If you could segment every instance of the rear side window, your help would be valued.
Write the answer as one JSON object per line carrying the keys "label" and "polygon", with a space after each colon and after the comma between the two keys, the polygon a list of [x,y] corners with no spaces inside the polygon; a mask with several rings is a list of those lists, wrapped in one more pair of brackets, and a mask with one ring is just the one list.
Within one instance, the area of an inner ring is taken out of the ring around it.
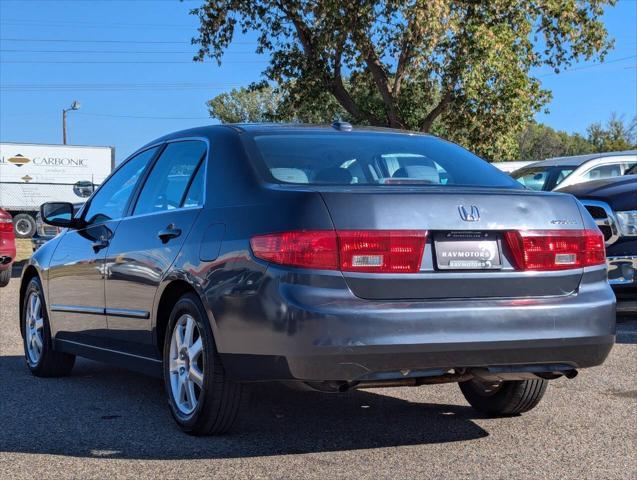
{"label": "rear side window", "polygon": [[457,145],[430,136],[388,133],[352,132],[345,133],[339,132],[304,133],[287,132],[285,133],[259,134],[245,139],[258,167],[267,181],[275,183],[326,185],[395,185],[478,186],[520,188],[519,184],[490,164]]}
{"label": "rear side window", "polygon": [[542,190],[549,191],[555,188],[574,171],[578,167],[572,166],[545,166],[543,167],[526,167],[518,170],[512,173],[513,178],[526,187],[533,190]]}
{"label": "rear side window", "polygon": [[623,164],[620,163],[601,165],[590,170],[583,175],[583,179],[586,181],[598,180],[608,178],[616,177],[622,175],[624,169]]}
{"label": "rear side window", "polygon": [[206,152],[206,143],[199,141],[182,141],[168,144],[153,167],[142,189],[133,213],[135,215],[169,210],[181,207],[185,193],[191,183],[191,178],[195,173]]}

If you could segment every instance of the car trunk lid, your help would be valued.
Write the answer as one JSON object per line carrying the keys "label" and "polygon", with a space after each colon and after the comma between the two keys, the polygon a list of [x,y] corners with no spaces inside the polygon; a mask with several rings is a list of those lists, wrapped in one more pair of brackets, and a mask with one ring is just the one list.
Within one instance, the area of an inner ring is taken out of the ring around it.
{"label": "car trunk lid", "polygon": [[[448,187],[385,187],[324,187],[319,189],[328,209],[336,230],[427,230],[427,240],[419,273],[393,274],[342,272],[354,295],[367,299],[388,300],[452,298],[498,298],[566,295],[577,291],[583,270],[579,268],[547,272],[522,271],[517,267],[514,256],[505,239],[505,232],[535,230],[580,230],[584,228],[583,221],[575,200],[570,196],[551,193],[482,188],[463,189]],[[479,253],[482,248],[492,249],[492,259],[486,265]]]}

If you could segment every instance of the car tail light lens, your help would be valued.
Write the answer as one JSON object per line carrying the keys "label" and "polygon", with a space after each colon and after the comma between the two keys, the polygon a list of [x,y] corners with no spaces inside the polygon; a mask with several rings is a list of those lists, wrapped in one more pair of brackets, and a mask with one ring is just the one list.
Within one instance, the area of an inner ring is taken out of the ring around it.
{"label": "car tail light lens", "polygon": [[604,264],[606,260],[604,240],[602,233],[594,230],[547,230],[545,231],[511,231],[505,233],[506,242],[513,256],[517,268],[521,270],[562,270]]}
{"label": "car tail light lens", "polygon": [[332,231],[294,231],[256,236],[251,239],[251,247],[256,257],[274,263],[292,266],[310,268],[336,270],[338,265],[338,255],[336,233]]}
{"label": "car tail light lens", "polygon": [[356,272],[395,273],[414,273],[419,271],[422,259],[426,237],[426,231],[399,230],[395,231],[361,231],[347,230],[337,232],[339,247],[340,270],[345,271]]}
{"label": "car tail light lens", "polygon": [[11,218],[4,217],[0,217],[0,233],[7,234],[13,234],[13,223]]}
{"label": "car tail light lens", "polygon": [[298,267],[358,272],[391,273],[414,273],[419,271],[426,239],[426,231],[398,230],[342,230],[340,231],[296,231],[256,236],[251,239],[251,247],[256,257],[274,263]]}

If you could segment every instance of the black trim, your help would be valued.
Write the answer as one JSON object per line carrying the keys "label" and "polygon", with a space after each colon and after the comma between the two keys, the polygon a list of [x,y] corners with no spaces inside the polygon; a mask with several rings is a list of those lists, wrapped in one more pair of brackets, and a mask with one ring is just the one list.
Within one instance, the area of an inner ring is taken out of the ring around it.
{"label": "black trim", "polygon": [[[196,166],[188,181],[187,185],[182,195],[179,206],[182,208],[188,195],[191,188],[194,180],[199,172],[200,168],[202,168],[202,165],[206,158],[208,153],[207,149],[206,147],[206,151],[202,156]],[[202,191],[202,195],[205,190]],[[205,177],[204,180],[205,183]],[[203,203],[203,197],[202,200]]]}

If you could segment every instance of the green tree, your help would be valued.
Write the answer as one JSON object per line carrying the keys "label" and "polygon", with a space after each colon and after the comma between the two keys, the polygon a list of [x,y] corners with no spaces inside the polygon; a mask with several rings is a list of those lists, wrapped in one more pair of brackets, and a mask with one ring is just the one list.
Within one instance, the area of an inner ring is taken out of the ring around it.
{"label": "green tree", "polygon": [[355,123],[403,128],[436,133],[463,144],[490,159],[515,157],[517,152],[517,135],[534,114],[546,104],[551,96],[530,73],[533,67],[547,66],[557,72],[581,59],[602,59],[611,45],[601,18],[605,4],[614,4],[616,0],[534,0],[519,2],[504,0],[411,0],[359,0],[348,2],[337,0],[204,0],[203,5],[191,12],[200,18],[199,36],[193,41],[200,46],[197,61],[209,56],[220,62],[236,31],[256,31],[258,38],[257,52],[271,54],[265,77],[284,92],[283,113],[322,111],[333,101]]}
{"label": "green tree", "polygon": [[261,86],[253,86],[246,88],[234,89],[229,92],[220,94],[207,102],[208,109],[211,117],[216,118],[225,123],[256,122],[264,122],[276,120],[278,111],[281,101],[281,95],[268,85]]}
{"label": "green tree", "polygon": [[613,113],[607,123],[605,128],[599,123],[594,123],[587,128],[588,142],[594,147],[597,152],[619,151],[637,148],[637,115],[630,123],[625,123],[623,118]]}
{"label": "green tree", "polygon": [[595,148],[588,140],[578,133],[572,134],[562,131],[557,131],[548,126],[533,122],[528,125],[524,131],[519,134],[518,139],[519,153],[517,159],[535,161],[553,157],[578,155],[595,152]]}

